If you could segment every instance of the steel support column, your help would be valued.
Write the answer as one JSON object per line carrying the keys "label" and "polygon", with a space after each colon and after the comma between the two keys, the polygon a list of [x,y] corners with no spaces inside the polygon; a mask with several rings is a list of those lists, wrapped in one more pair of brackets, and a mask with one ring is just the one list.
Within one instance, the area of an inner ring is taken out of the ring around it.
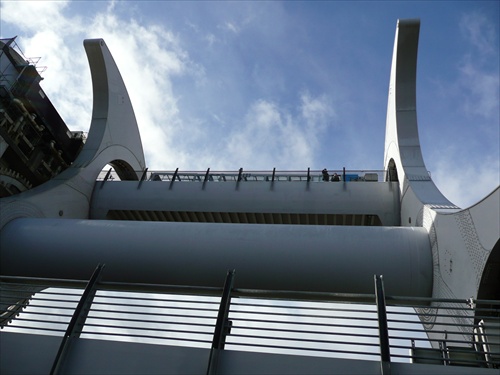
{"label": "steel support column", "polygon": [[68,351],[72,338],[78,338],[80,335],[88,315],[89,310],[95,296],[97,284],[99,283],[104,265],[105,264],[98,264],[81,297],[70,321],[56,356],[50,373],[51,375],[58,374]]}
{"label": "steel support column", "polygon": [[229,334],[231,325],[228,318],[231,296],[231,293],[233,286],[235,269],[227,273],[220,304],[213,339],[207,372],[207,375],[216,374],[218,361],[218,355],[219,351],[224,349],[225,341],[227,334]]}
{"label": "steel support column", "polygon": [[386,308],[385,299],[383,280],[382,275],[374,275],[375,285],[375,290],[377,310],[379,331],[380,350],[381,360],[381,371],[382,375],[391,375],[390,358],[390,351],[388,329]]}

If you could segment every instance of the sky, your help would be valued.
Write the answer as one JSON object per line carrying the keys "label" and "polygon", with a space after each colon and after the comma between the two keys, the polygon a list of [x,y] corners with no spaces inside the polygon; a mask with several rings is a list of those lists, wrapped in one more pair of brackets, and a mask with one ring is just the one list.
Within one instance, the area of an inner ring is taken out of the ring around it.
{"label": "sky", "polygon": [[239,170],[284,170],[329,169],[382,170],[388,87],[397,19],[419,18],[421,22],[417,74],[417,113],[421,146],[425,164],[437,186],[450,201],[464,208],[477,202],[498,187],[500,176],[499,31],[500,1],[177,1],[10,1],[0,0],[0,38],[14,37],[26,57],[39,58],[38,67],[44,68],[42,87],[70,129],[88,131],[92,110],[91,78],[83,43],[84,38],[103,38],[114,57],[129,92],[138,123],[149,170]]}

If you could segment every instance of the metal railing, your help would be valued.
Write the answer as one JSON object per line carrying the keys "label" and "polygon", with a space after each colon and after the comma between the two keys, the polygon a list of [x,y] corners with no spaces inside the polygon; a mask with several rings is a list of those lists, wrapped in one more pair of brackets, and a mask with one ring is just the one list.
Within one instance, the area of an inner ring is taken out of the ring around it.
{"label": "metal railing", "polygon": [[[386,182],[387,171],[381,170],[348,170],[344,168],[339,170],[328,170],[328,176],[323,174],[321,170],[277,170],[275,169],[266,171],[252,170],[245,171],[241,168],[235,171],[211,171],[210,168],[205,171],[181,171],[177,169],[173,171],[151,171],[147,170],[137,174],[142,176],[142,180],[154,181],[177,182],[234,182],[247,181],[245,182],[260,181],[270,182],[279,181],[302,182],[325,182],[327,178],[329,182],[335,182],[334,173],[338,175],[338,181],[351,182],[355,181],[378,182]],[[96,181],[119,180],[118,174],[112,169],[102,171]]]}
{"label": "metal railing", "polygon": [[[500,301],[464,300],[444,300],[383,296],[383,290],[371,295],[248,290],[234,288],[226,284],[225,288],[204,288],[157,285],[108,283],[99,280],[95,285],[95,296],[82,298],[90,287],[81,281],[1,277],[1,314],[10,313],[10,321],[2,327],[4,331],[62,336],[76,335],[85,338],[208,348],[215,353],[223,349],[372,360],[377,360],[383,363],[404,362],[499,368],[499,331]],[[31,291],[35,285],[40,291],[32,295],[28,305],[21,301],[17,309],[13,303],[4,304],[6,299],[26,298],[22,286]],[[87,312],[75,313],[83,299],[88,305]],[[71,323],[80,319],[81,326],[75,325],[69,334]],[[434,326],[427,336],[430,320]]]}

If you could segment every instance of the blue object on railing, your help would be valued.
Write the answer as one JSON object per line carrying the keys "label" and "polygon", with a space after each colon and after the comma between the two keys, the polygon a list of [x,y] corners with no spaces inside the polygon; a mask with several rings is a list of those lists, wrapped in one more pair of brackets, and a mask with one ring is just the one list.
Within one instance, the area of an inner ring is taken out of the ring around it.
{"label": "blue object on railing", "polygon": [[359,175],[357,174],[345,174],[345,181],[357,181],[359,179]]}

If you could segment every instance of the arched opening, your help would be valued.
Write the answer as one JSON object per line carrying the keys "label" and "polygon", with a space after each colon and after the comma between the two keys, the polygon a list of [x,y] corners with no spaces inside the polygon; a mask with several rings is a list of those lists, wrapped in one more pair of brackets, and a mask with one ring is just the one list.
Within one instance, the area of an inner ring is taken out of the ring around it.
{"label": "arched opening", "polygon": [[134,171],[134,170],[130,165],[130,164],[125,161],[116,159],[108,163],[108,164],[113,167],[120,180],[124,181],[127,180],[138,180],[138,171]]}
{"label": "arched opening", "polygon": [[398,175],[396,165],[393,159],[391,158],[387,167],[387,170],[386,181],[393,182],[398,182]]}
{"label": "arched opening", "polygon": [[497,301],[500,300],[500,238],[496,243],[491,252],[484,268],[480,284],[479,286],[477,299],[482,300],[493,300]]}

